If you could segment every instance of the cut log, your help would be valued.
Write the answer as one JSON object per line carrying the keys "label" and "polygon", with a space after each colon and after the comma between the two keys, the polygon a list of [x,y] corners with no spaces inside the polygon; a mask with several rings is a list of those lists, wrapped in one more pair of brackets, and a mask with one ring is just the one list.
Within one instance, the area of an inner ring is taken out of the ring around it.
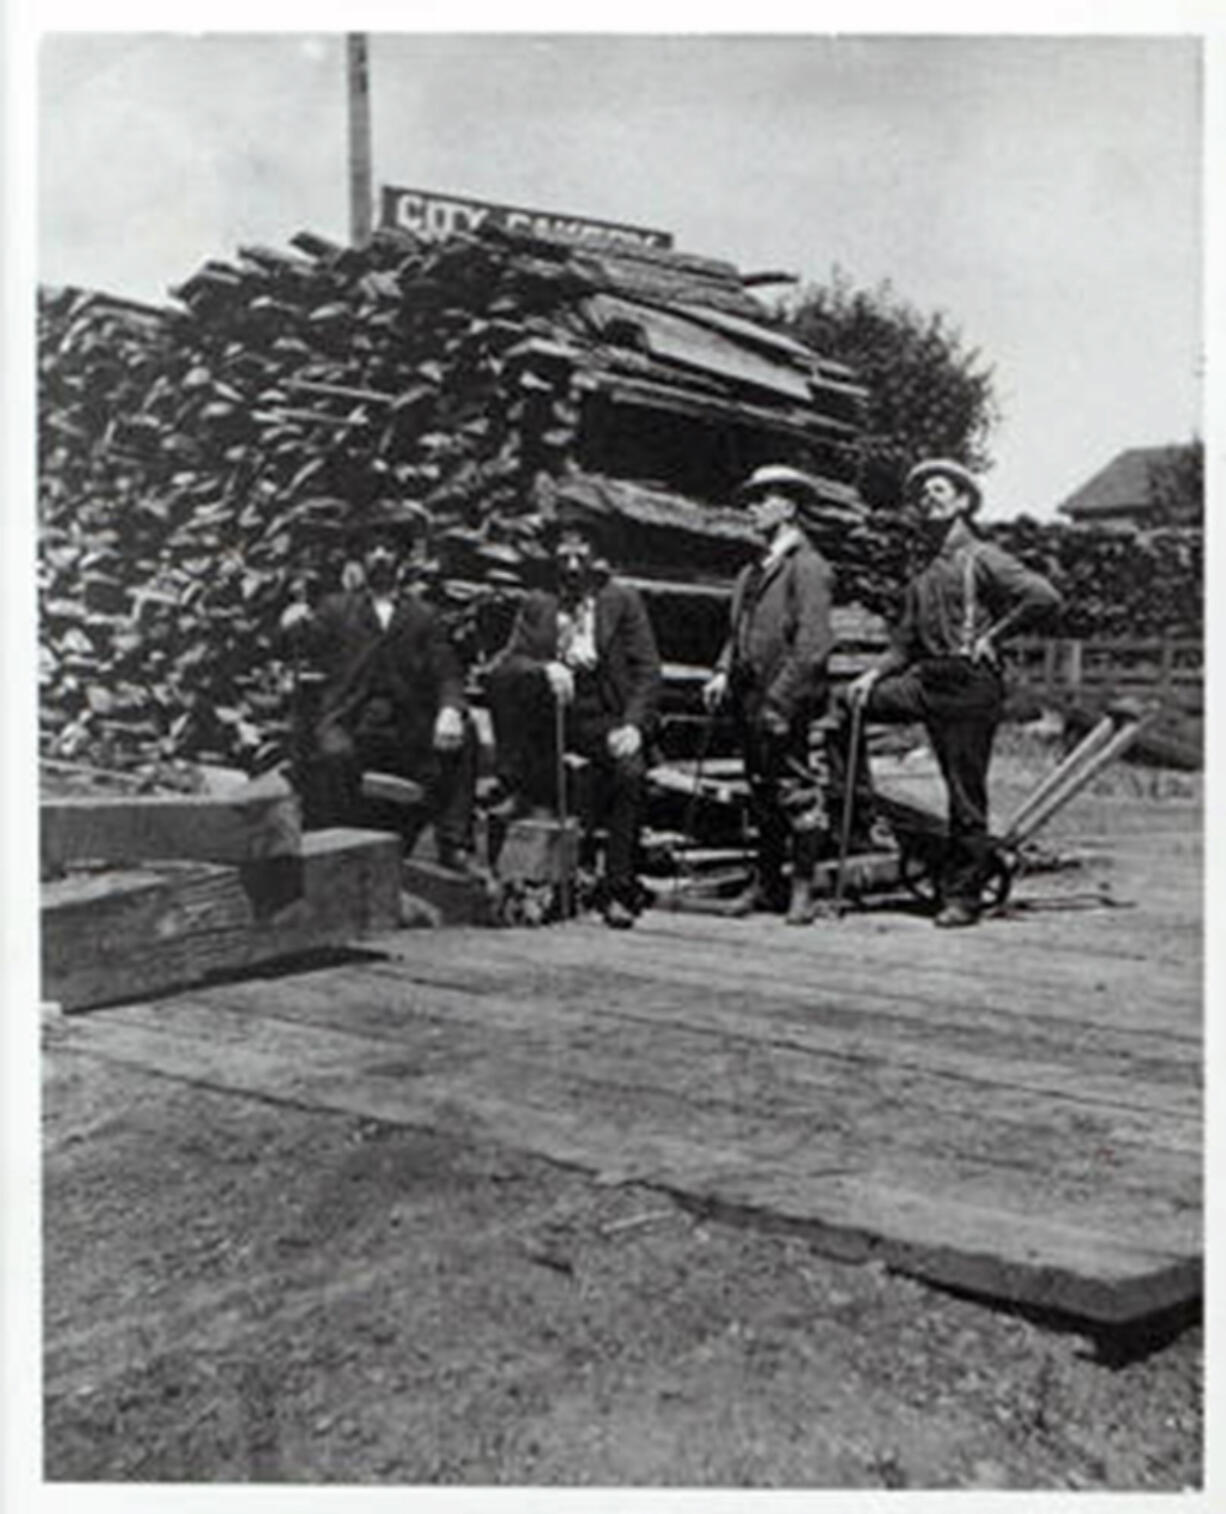
{"label": "cut log", "polygon": [[237,869],[204,862],[162,863],[137,870],[63,879],[42,887],[42,996],[70,1010],[146,996],[290,956],[341,946],[373,933],[394,929],[400,922],[400,838],[385,833],[337,829],[309,833],[302,838],[300,898],[262,918]]}
{"label": "cut log", "polygon": [[248,783],[244,789],[224,797],[211,794],[48,798],[41,803],[40,853],[44,872],[58,872],[72,862],[136,863],[170,859],[235,865],[298,855],[302,847],[299,802],[284,780],[271,778]]}

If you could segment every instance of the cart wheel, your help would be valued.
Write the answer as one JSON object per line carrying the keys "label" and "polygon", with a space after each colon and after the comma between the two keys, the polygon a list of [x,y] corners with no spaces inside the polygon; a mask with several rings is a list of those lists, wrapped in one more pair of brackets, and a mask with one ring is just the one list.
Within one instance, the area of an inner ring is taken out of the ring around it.
{"label": "cart wheel", "polygon": [[994,854],[989,873],[983,888],[983,901],[987,908],[1000,908],[1005,905],[1010,895],[1014,873],[1007,860],[999,854]]}
{"label": "cart wheel", "polygon": [[[900,855],[900,877],[905,887],[920,902],[930,906],[939,906],[941,902],[939,874],[935,873],[927,859],[917,852],[904,850]],[[992,859],[989,872],[983,887],[983,902],[985,907],[997,909],[1004,906],[1010,896],[1014,873],[1007,859],[996,853]]]}
{"label": "cart wheel", "polygon": [[933,906],[940,904],[939,876],[934,873],[927,859],[918,852],[904,849],[900,853],[899,863],[901,880],[906,888],[917,900],[926,905]]}

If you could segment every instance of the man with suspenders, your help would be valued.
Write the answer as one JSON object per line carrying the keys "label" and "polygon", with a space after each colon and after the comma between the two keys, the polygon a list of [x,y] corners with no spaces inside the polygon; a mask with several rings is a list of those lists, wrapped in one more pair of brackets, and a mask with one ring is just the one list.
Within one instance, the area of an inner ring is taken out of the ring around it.
{"label": "man with suspenders", "polygon": [[[956,461],[939,458],[924,461],[911,470],[904,484],[905,494],[918,508],[937,549],[930,563],[907,585],[902,615],[883,660],[852,683],[849,696],[867,722],[923,723],[947,788],[949,845],[941,886],[942,906],[934,922],[943,928],[976,924],[990,861],[987,779],[993,739],[1002,714],[1004,693],[997,648],[1007,635],[1035,628],[1057,612],[1062,600],[1052,585],[1001,549],[977,536],[970,522],[983,501],[979,482]],[[846,754],[848,723],[843,722],[840,745]],[[861,783],[867,788],[866,767],[861,769]]]}

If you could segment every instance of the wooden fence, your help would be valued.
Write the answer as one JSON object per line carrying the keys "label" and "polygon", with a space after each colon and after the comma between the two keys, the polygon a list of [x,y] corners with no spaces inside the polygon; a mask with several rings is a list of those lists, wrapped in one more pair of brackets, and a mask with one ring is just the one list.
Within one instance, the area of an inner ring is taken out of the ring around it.
{"label": "wooden fence", "polygon": [[1032,689],[1041,699],[1058,704],[1073,701],[1093,702],[1102,697],[1132,697],[1157,701],[1191,715],[1202,715],[1204,698],[1204,649],[1200,639],[1165,636],[1155,638],[1065,639],[1022,638],[1008,645],[1007,659],[1012,681]]}
{"label": "wooden fence", "polygon": [[[1003,652],[1010,684],[1032,691],[1040,700],[1061,706],[1070,702],[1095,704],[1106,698],[1131,697],[1154,701],[1193,717],[1203,715],[1204,685],[1204,643],[1198,638],[1165,636],[1145,638],[1018,638],[1008,642]],[[888,643],[888,627],[882,618],[857,605],[835,607],[832,618],[836,642],[829,669],[835,684],[853,677],[875,663]],[[632,581],[649,593],[649,603],[655,611],[654,594],[683,595],[678,601],[686,619],[692,622],[704,601],[712,600],[719,608],[719,626],[722,630],[728,591],[705,585],[664,585],[641,579]],[[670,658],[665,648],[665,679],[674,686],[699,685],[709,675],[710,667]]]}

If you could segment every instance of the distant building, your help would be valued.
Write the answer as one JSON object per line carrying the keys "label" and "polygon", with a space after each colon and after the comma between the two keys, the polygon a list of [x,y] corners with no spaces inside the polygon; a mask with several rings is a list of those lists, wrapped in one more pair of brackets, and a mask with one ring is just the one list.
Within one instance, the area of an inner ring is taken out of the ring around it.
{"label": "distant building", "polygon": [[1184,524],[1163,516],[1163,509],[1155,495],[1153,484],[1154,470],[1174,463],[1187,451],[1187,447],[1171,446],[1126,449],[1059,505],[1057,511],[1076,525],[1119,531],[1137,531],[1163,524]]}

